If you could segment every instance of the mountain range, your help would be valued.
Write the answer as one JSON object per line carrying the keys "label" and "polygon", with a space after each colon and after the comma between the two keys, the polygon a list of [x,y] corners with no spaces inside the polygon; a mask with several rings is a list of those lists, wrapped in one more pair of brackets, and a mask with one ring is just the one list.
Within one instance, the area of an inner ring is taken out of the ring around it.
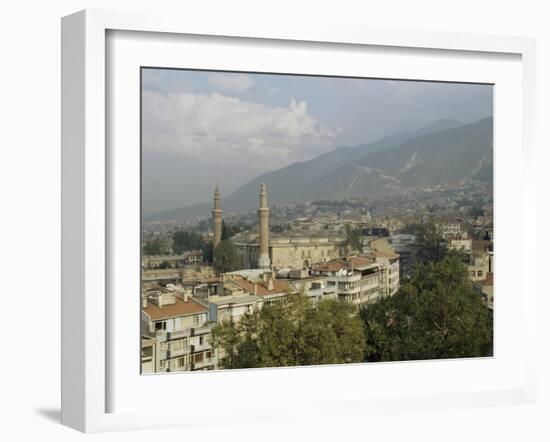
{"label": "mountain range", "polygon": [[[362,196],[377,196],[410,189],[420,189],[435,185],[458,185],[470,180],[491,182],[493,161],[493,121],[490,117],[467,125],[455,120],[439,120],[419,130],[397,132],[372,143],[351,147],[340,147],[307,161],[297,162],[283,168],[258,176],[222,199],[223,209],[229,211],[249,210],[257,207],[260,182],[265,181],[268,187],[270,204],[277,204],[313,200],[324,198],[337,199]],[[160,212],[147,217],[145,221],[177,219],[209,215],[211,209],[211,202]]]}

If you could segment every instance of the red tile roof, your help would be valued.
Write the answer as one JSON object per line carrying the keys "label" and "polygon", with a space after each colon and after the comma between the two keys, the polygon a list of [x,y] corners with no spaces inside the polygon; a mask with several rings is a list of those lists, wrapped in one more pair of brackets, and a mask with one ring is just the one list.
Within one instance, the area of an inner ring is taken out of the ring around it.
{"label": "red tile roof", "polygon": [[488,272],[486,275],[485,279],[482,281],[481,282],[482,286],[492,286],[493,284],[493,274],[492,272]]}
{"label": "red tile roof", "polygon": [[[251,281],[244,278],[235,278],[230,280],[242,287],[243,289],[252,294],[256,294],[258,296],[266,296],[271,294],[286,293],[289,289],[288,282],[275,279],[273,281],[273,289],[269,290],[267,287],[267,282],[262,281],[255,283]],[[255,289],[255,285],[256,287],[256,292]]]}
{"label": "red tile roof", "polygon": [[175,304],[166,305],[162,307],[158,307],[158,306],[149,301],[143,311],[148,314],[153,321],[198,314],[207,312],[207,308],[201,305],[189,297],[186,303],[181,298],[177,297]]}
{"label": "red tile roof", "polygon": [[381,257],[393,259],[391,258],[399,258],[399,254],[391,252],[378,251],[374,251],[376,252],[373,252],[376,257]]}

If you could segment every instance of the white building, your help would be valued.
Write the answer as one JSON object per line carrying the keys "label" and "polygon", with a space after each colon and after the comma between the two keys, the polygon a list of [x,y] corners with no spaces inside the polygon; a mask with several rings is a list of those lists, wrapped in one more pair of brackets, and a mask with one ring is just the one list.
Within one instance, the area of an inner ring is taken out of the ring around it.
{"label": "white building", "polygon": [[187,293],[168,288],[159,288],[143,293],[142,302],[142,372],[164,372],[198,370],[208,370],[216,368],[217,362],[215,351],[210,344],[211,330],[214,323],[209,321],[207,308],[192,298]]}
{"label": "white building", "polygon": [[[381,296],[393,295],[397,290],[399,282],[399,271],[398,254],[390,258],[372,254],[367,257],[352,257],[334,260],[314,266],[312,270],[312,275],[322,275],[326,277],[329,286],[334,286],[339,299],[353,304],[357,306],[367,303],[375,302]],[[396,267],[394,260],[398,263]]]}

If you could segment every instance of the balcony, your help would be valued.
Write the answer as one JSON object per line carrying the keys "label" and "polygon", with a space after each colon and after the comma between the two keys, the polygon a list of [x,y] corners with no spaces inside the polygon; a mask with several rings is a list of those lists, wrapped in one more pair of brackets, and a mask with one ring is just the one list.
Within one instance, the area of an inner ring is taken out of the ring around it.
{"label": "balcony", "polygon": [[198,344],[194,345],[196,344],[191,345],[191,352],[194,353],[200,352],[206,350],[211,350],[211,344],[205,341],[202,345]]}
{"label": "balcony", "polygon": [[191,330],[191,336],[197,336],[207,334],[211,332],[211,328],[210,324],[205,324],[201,326],[192,327]]}
{"label": "balcony", "polygon": [[362,285],[361,288],[362,291],[369,291],[375,289],[379,287],[379,284],[377,280],[373,282],[368,282]]}
{"label": "balcony", "polygon": [[161,350],[159,355],[160,359],[168,359],[173,358],[187,354],[189,354],[192,350],[192,346],[185,346],[180,349],[174,350]]}
{"label": "balcony", "polygon": [[339,294],[348,295],[350,295],[360,293],[361,289],[361,287],[356,287],[352,288],[346,288],[344,289],[338,288],[338,290],[337,290]]}
{"label": "balcony", "polygon": [[193,362],[192,365],[191,369],[194,370],[202,370],[208,368],[214,368],[214,362],[213,358],[212,358],[198,362]]}
{"label": "balcony", "polygon": [[191,333],[190,329],[182,329],[184,330],[179,330],[166,333],[166,340],[170,340],[179,339],[183,337],[188,337],[192,334]]}

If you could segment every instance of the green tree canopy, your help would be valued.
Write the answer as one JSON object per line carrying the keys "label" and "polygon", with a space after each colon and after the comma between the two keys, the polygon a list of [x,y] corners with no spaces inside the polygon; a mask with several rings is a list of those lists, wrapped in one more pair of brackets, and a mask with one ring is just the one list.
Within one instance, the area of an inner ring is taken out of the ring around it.
{"label": "green tree canopy", "polygon": [[163,261],[157,266],[161,269],[168,269],[172,268],[172,265],[167,261]]}
{"label": "green tree canopy", "polygon": [[222,240],[216,247],[213,254],[214,260],[214,266],[216,270],[220,273],[224,273],[234,271],[242,268],[242,261],[241,257],[238,253],[236,248],[231,240]]}
{"label": "green tree canopy", "polygon": [[362,251],[363,246],[362,241],[362,229],[353,227],[349,224],[346,224],[346,245],[349,250],[358,251]]}
{"label": "green tree canopy", "polygon": [[234,236],[234,235],[243,231],[251,227],[244,223],[240,223],[230,224],[225,222],[225,220],[222,220],[222,226],[221,241],[229,239]]}
{"label": "green tree canopy", "polygon": [[446,250],[443,240],[435,223],[431,222],[407,224],[401,231],[404,233],[414,234],[417,239],[417,257],[421,263],[425,263],[437,261],[441,260],[445,254]]}
{"label": "green tree canopy", "polygon": [[181,254],[186,251],[201,250],[205,249],[206,243],[203,237],[198,233],[194,231],[176,231],[173,236],[173,243],[172,247],[175,254]]}
{"label": "green tree canopy", "polygon": [[365,344],[363,325],[352,305],[335,300],[323,300],[314,305],[302,294],[290,294],[278,304],[269,305],[244,315],[238,323],[225,321],[217,325],[213,331],[213,345],[222,350],[225,357],[221,363],[226,368],[272,367],[346,363],[363,361]]}
{"label": "green tree canopy", "polygon": [[144,255],[163,255],[168,253],[168,249],[165,243],[160,239],[153,239],[146,242],[143,247],[143,251]]}
{"label": "green tree canopy", "polygon": [[367,361],[390,361],[491,356],[493,344],[493,326],[492,313],[482,302],[481,294],[468,278],[467,271],[459,254],[450,253],[439,262],[433,262],[417,267],[409,280],[405,281],[397,294],[383,299],[362,309],[360,315],[364,324],[367,343],[366,356]]}

